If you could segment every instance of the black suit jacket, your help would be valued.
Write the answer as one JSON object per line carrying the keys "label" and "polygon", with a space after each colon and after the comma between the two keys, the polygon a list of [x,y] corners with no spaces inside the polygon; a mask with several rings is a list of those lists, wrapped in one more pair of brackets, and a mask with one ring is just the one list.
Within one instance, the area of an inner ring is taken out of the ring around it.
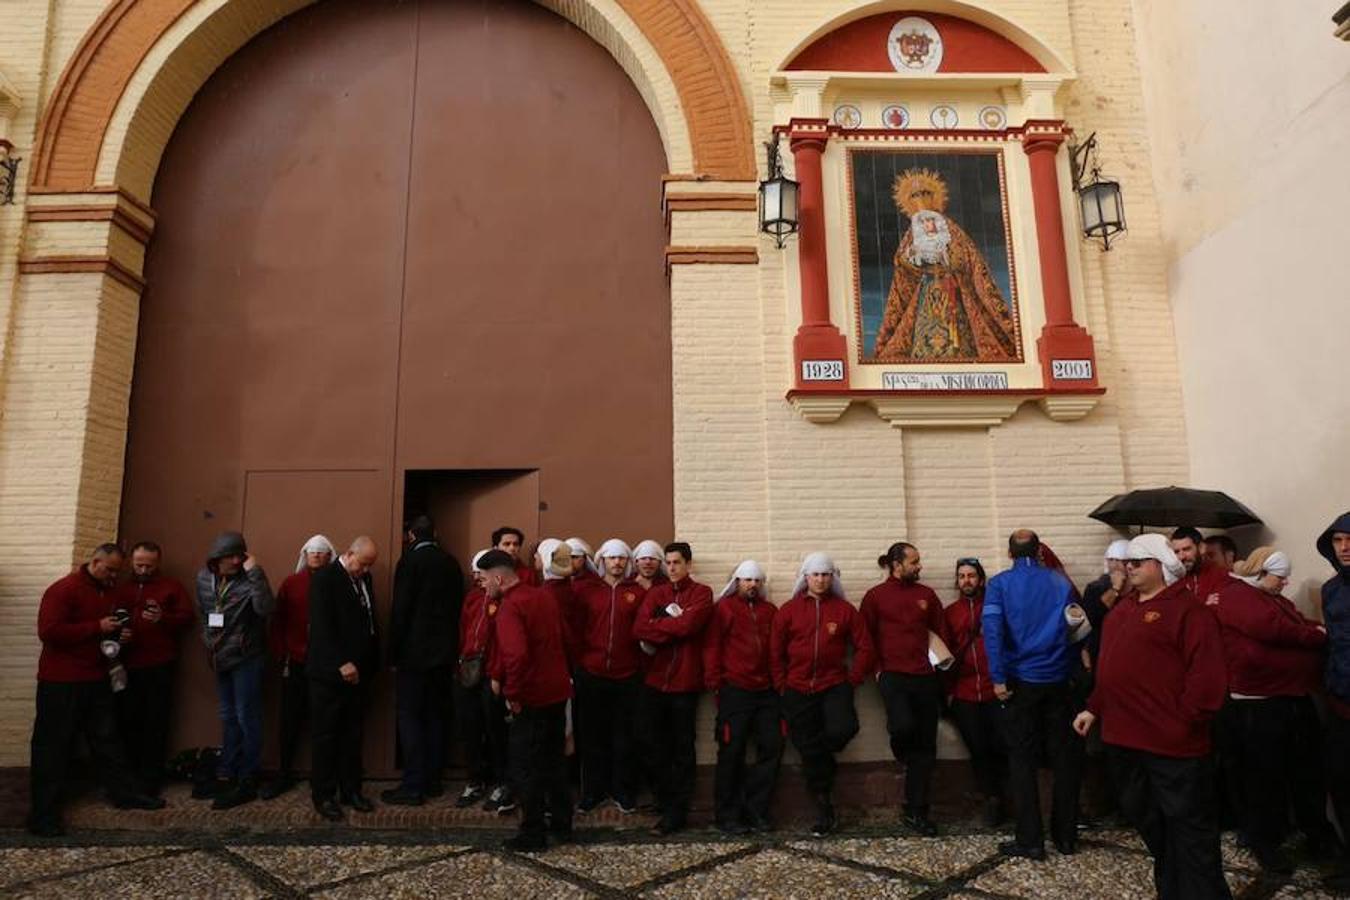
{"label": "black suit jacket", "polygon": [[453,665],[458,659],[459,625],[464,595],[463,573],[456,559],[433,542],[419,542],[403,554],[395,569],[389,648],[390,664],[401,669],[421,671]]}
{"label": "black suit jacket", "polygon": [[377,670],[379,661],[378,640],[373,588],[369,574],[362,579],[372,603],[368,614],[352,579],[339,560],[316,571],[311,578],[309,593],[309,641],[306,668],[308,678],[334,682],[343,681],[339,670],[347,661],[357,665],[361,684],[370,684]]}

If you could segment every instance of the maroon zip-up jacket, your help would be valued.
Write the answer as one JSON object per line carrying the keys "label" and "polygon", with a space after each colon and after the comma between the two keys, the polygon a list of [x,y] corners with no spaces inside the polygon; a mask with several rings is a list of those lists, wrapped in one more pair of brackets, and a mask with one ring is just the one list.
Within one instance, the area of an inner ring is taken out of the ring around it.
{"label": "maroon zip-up jacket", "polygon": [[[181,631],[194,621],[194,604],[183,585],[175,579],[158,576],[148,583],[129,581],[118,586],[113,593],[113,608],[126,608],[131,616],[129,627],[132,632],[132,640],[123,648],[121,656],[127,669],[134,670],[169,664],[178,658]],[[158,622],[150,622],[143,617],[144,610],[151,604],[158,605],[162,615]]]}
{"label": "maroon zip-up jacket", "polygon": [[932,589],[920,583],[907,583],[890,576],[883,582],[871,588],[863,597],[860,610],[875,648],[879,671],[915,675],[932,674],[934,670],[928,657],[930,631],[936,633],[949,645],[941,601]]}
{"label": "maroon zip-up jacket", "polygon": [[748,691],[766,691],[773,687],[770,659],[773,620],[777,611],[773,604],[762,597],[750,602],[733,592],[717,601],[704,638],[704,679],[708,691],[716,691],[725,684]]}
{"label": "maroon zip-up jacket", "polygon": [[949,648],[954,655],[953,676],[948,686],[948,693],[953,699],[975,703],[995,701],[981,627],[984,597],[982,588],[978,595],[972,598],[961,596],[944,610],[944,618],[950,640]]}
{"label": "maroon zip-up jacket", "polygon": [[1271,595],[1239,579],[1233,579],[1220,593],[1218,602],[1213,608],[1221,626],[1228,673],[1229,692],[1259,697],[1304,696],[1316,691],[1322,680],[1327,633],[1302,616],[1292,602],[1281,596]]}
{"label": "maroon zip-up jacket", "polygon": [[1228,688],[1220,624],[1212,611],[1179,581],[1146,602],[1134,590],[1119,600],[1105,619],[1094,690],[1088,701],[1088,710],[1100,718],[1103,742],[1174,758],[1196,758],[1211,752],[1211,721],[1223,704]]}
{"label": "maroon zip-up jacket", "polygon": [[107,668],[99,646],[104,636],[99,627],[100,620],[113,612],[112,592],[89,574],[86,565],[75,571],[50,585],[43,594],[38,611],[38,636],[42,644],[37,675],[39,681],[70,683],[98,681],[107,678]]}
{"label": "maroon zip-up jacket", "polygon": [[[788,689],[807,694],[818,693],[843,683],[860,684],[875,666],[873,644],[863,617],[849,602],[832,594],[818,601],[803,590],[779,609],[774,619],[771,635],[771,669],[774,686],[780,693]],[[851,646],[853,653],[852,665],[847,664],[847,652]]]}
{"label": "maroon zip-up jacket", "polygon": [[502,594],[495,624],[495,639],[498,649],[502,694],[508,701],[532,708],[544,707],[564,702],[572,696],[571,682],[563,635],[564,629],[561,612],[555,598],[543,589],[517,582]]}
{"label": "maroon zip-up jacket", "polygon": [[579,665],[587,672],[598,677],[618,680],[630,678],[639,671],[641,654],[633,634],[633,626],[647,591],[635,580],[625,579],[612,586],[604,579],[585,579],[572,583],[576,606],[575,635]]}
{"label": "maroon zip-up jacket", "polygon": [[[654,586],[643,600],[633,626],[633,635],[636,640],[649,642],[658,648],[648,665],[645,683],[652,688],[667,693],[701,692],[704,686],[702,659],[702,645],[705,628],[712,615],[712,593],[709,587],[686,577],[678,582],[668,582]],[[672,603],[678,604],[683,613],[678,616],[670,616],[662,612]]]}

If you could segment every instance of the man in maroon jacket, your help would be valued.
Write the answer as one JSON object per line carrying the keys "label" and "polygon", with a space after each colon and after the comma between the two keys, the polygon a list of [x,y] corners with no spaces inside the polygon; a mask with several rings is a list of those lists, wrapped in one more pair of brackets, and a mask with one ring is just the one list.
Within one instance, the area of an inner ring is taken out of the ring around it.
{"label": "man in maroon jacket", "polygon": [[309,718],[309,683],[306,672],[309,618],[309,589],[313,574],[331,563],[338,553],[326,535],[315,534],[302,546],[295,571],[285,579],[276,594],[276,607],[271,618],[269,636],[272,654],[281,669],[281,692],[279,708],[280,762],[277,777],[260,787],[259,797],[269,801],[295,787],[294,763],[303,729]]}
{"label": "man in maroon jacket", "polygon": [[1204,540],[1197,528],[1183,525],[1172,532],[1169,546],[1186,571],[1181,580],[1186,589],[1203,602],[1211,602],[1217,598],[1218,593],[1232,581],[1229,574],[1205,558],[1203,550]]}
{"label": "man in maroon jacket", "polygon": [[[863,618],[845,597],[838,571],[827,554],[816,552],[805,557],[791,599],[776,613],[771,634],[770,663],[775,689],[779,691],[788,732],[801,757],[803,774],[818,808],[818,819],[811,829],[814,836],[823,837],[832,832],[837,824],[831,797],[836,767],[835,757],[860,730],[854,702],[854,690],[868,675],[874,667],[873,645]],[[852,664],[847,658],[851,650]]]}
{"label": "man in maroon jacket", "polygon": [[160,570],[161,548],[153,542],[141,541],[131,551],[132,578],[114,591],[114,607],[129,612],[133,637],[121,654],[128,673],[127,689],[117,694],[119,728],[129,764],[139,777],[147,793],[158,796],[164,777],[164,763],[172,705],[174,674],[182,631],[194,621],[193,605],[183,585],[177,580],[163,576]]}
{"label": "man in maroon jacket", "polygon": [[[770,831],[769,808],[783,748],[779,695],[773,689],[770,656],[772,625],[776,610],[764,591],[765,572],[753,559],[740,563],[716,604],[704,640],[704,675],[706,688],[715,695],[717,706],[716,734],[718,750],[714,790],[716,823],[725,834]],[[746,766],[747,748],[753,738],[756,762]]]}
{"label": "man in maroon jacket", "polygon": [[638,645],[633,636],[633,625],[647,591],[632,577],[631,551],[625,542],[612,538],[602,545],[597,557],[603,571],[603,578],[573,579],[572,589],[576,613],[574,641],[577,660],[575,668],[576,704],[585,708],[585,727],[576,731],[581,759],[581,799],[576,811],[587,814],[608,797],[625,813],[635,812],[640,760],[635,748],[634,723],[639,712],[642,686]]}
{"label": "man in maroon jacket", "polygon": [[[517,851],[545,850],[550,831],[558,842],[572,839],[572,807],[565,762],[566,704],[572,695],[561,613],[555,600],[543,590],[521,583],[510,555],[494,549],[479,560],[487,600],[501,604],[495,625],[495,639],[500,657],[500,691],[513,717],[510,727],[510,759],[521,796],[522,814],[519,834],[505,842],[505,848]],[[551,813],[551,821],[546,821],[545,809]]]}
{"label": "man in maroon jacket", "polygon": [[928,655],[930,632],[946,639],[942,604],[935,592],[918,581],[922,568],[919,550],[909,543],[895,542],[878,560],[878,566],[887,572],[886,580],[870,589],[862,599],[860,611],[879,659],[878,683],[885,706],[890,744],[894,758],[905,765],[905,797],[902,824],[915,835],[936,836],[937,828],[929,817],[931,784],[936,762],[937,729],[942,707],[942,688]]}
{"label": "man in maroon jacket", "polygon": [[712,613],[712,593],[708,587],[690,578],[691,547],[685,542],[672,542],[664,548],[669,582],[656,585],[646,595],[633,625],[633,636],[651,650],[644,691],[645,734],[651,779],[662,816],[654,830],[663,836],[685,828],[695,775],[695,723],[699,696],[703,688],[702,645],[704,631]]}
{"label": "man in maroon jacket", "polygon": [[71,754],[78,735],[84,734],[109,800],[118,808],[158,809],[164,806],[163,799],[145,795],[129,770],[116,730],[114,701],[109,679],[109,667],[100,644],[134,640],[132,622],[113,615],[112,592],[125,557],[117,544],[100,544],[87,564],[49,586],[41,599],[38,616],[38,635],[42,643],[37,675],[36,711],[31,742],[30,773],[30,807],[25,826],[34,836],[51,837],[63,835],[61,815]]}
{"label": "man in maroon jacket", "polygon": [[1096,719],[1101,718],[1103,742],[1107,745],[1122,810],[1139,831],[1154,858],[1154,884],[1161,900],[1205,900],[1232,897],[1223,876],[1211,754],[1211,721],[1225,700],[1226,672],[1219,624],[1213,613],[1180,582],[1185,569],[1161,535],[1147,534],[1131,540],[1126,563],[1131,591],[1118,601],[1105,622],[1095,686],[1086,709],[1074,719],[1074,729],[1085,737]]}

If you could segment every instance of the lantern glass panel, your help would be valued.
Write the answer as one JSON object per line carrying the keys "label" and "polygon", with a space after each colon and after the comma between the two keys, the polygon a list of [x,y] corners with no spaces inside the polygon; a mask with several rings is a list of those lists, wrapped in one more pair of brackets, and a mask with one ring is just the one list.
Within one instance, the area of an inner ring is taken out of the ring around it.
{"label": "lantern glass panel", "polygon": [[1094,183],[1085,187],[1080,194],[1080,203],[1082,214],[1084,232],[1091,235],[1102,226],[1103,212],[1098,191],[1099,185]]}

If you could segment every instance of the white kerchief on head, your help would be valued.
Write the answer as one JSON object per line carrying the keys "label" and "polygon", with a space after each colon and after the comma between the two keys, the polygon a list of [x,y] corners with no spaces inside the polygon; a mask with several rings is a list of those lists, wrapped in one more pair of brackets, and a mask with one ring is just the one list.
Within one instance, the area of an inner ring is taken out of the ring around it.
{"label": "white kerchief on head", "polygon": [[1110,572],[1109,565],[1105,565],[1105,561],[1115,560],[1122,561],[1128,558],[1129,541],[1125,539],[1118,539],[1111,542],[1104,555],[1104,572]]}
{"label": "white kerchief on head", "polygon": [[807,574],[832,574],[830,592],[843,599],[847,599],[842,583],[839,570],[835,565],[831,557],[823,552],[815,552],[806,556],[801,566],[792,592],[794,597],[807,589]]}
{"label": "white kerchief on head", "polygon": [[300,572],[307,568],[307,554],[311,552],[326,552],[330,557],[330,561],[335,560],[339,555],[332,543],[327,537],[321,534],[316,534],[306,541],[301,550],[295,571]]}
{"label": "white kerchief on head", "polygon": [[1180,579],[1185,572],[1185,567],[1172,550],[1166,536],[1151,533],[1137,536],[1129,541],[1128,550],[1128,558],[1133,560],[1152,559],[1159,561],[1162,566],[1165,583],[1171,585]]}
{"label": "white kerchief on head", "polygon": [[[719,596],[727,597],[737,593],[739,579],[757,579],[765,583],[766,577],[763,569],[755,560],[745,560],[738,565],[726,586]],[[767,599],[767,590],[761,587],[761,597]]]}
{"label": "white kerchief on head", "polygon": [[595,563],[592,558],[593,552],[589,544],[581,538],[577,537],[569,537],[565,542],[570,549],[572,557],[581,557],[585,559],[585,567],[597,575],[602,574],[597,568]]}
{"label": "white kerchief on head", "polygon": [[1265,561],[1262,567],[1263,571],[1285,578],[1290,577],[1292,570],[1292,564],[1288,557],[1281,551],[1277,550],[1270,554]]}
{"label": "white kerchief on head", "polygon": [[472,572],[482,572],[483,570],[479,568],[478,564],[480,560],[485,554],[489,552],[489,549],[484,549],[476,552],[472,558],[471,565]]}
{"label": "white kerchief on head", "polygon": [[633,555],[631,550],[625,542],[617,538],[612,538],[605,541],[595,555],[594,562],[603,577],[606,573],[606,568],[604,560],[608,558],[623,557],[626,561],[625,569],[622,577],[626,579],[631,577],[633,572]]}
{"label": "white kerchief on head", "polygon": [[664,556],[663,545],[656,541],[651,539],[647,539],[640,542],[633,551],[633,560],[648,558],[660,561],[664,561]]}

